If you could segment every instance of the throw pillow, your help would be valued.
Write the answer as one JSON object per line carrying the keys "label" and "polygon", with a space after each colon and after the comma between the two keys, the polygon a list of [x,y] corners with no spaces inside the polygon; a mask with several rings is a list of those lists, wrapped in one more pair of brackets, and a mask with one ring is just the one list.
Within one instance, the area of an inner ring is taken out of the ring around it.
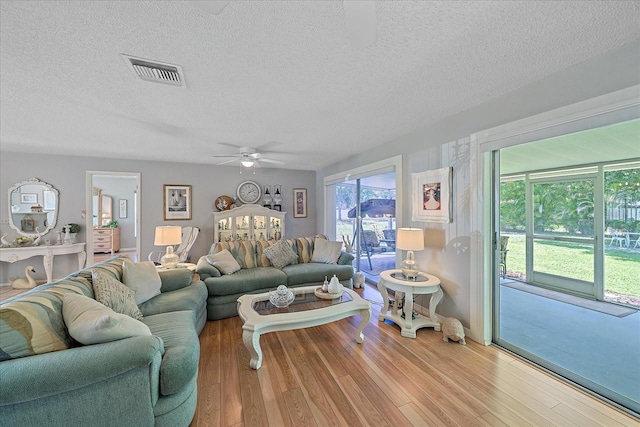
{"label": "throw pillow", "polygon": [[63,297],[63,302],[62,306],[64,322],[73,338],[84,345],[88,345],[113,341],[130,337],[144,335],[152,335],[147,325],[126,315],[120,314],[92,299],[83,295],[71,293],[66,293]]}
{"label": "throw pillow", "polygon": [[263,250],[263,253],[269,260],[274,267],[281,269],[290,264],[296,263],[298,256],[293,250],[287,242],[283,240],[279,240],[279,241]]}
{"label": "throw pillow", "polygon": [[240,265],[233,256],[227,249],[225,249],[212,255],[207,255],[206,260],[212,265],[218,269],[223,274],[232,274],[241,269]]}
{"label": "throw pillow", "polygon": [[145,261],[136,263],[126,258],[123,264],[123,283],[135,292],[135,301],[137,305],[141,304],[158,295],[161,293],[161,287],[162,283],[155,265],[152,261]]}
{"label": "throw pillow", "polygon": [[117,280],[95,271],[92,274],[93,287],[96,300],[118,313],[127,315],[137,320],[141,320],[143,316],[135,302],[134,292],[126,286]]}
{"label": "throw pillow", "polygon": [[312,263],[317,263],[336,264],[340,255],[342,248],[342,242],[325,240],[325,239],[316,237],[314,244],[314,248],[311,260]]}

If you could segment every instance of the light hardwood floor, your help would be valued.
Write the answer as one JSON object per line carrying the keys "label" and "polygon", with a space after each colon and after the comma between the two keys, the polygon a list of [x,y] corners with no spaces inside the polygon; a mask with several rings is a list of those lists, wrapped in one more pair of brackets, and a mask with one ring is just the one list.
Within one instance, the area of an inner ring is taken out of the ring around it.
{"label": "light hardwood floor", "polygon": [[[559,380],[495,347],[486,347],[467,339],[467,346],[442,342],[442,334],[429,328],[418,330],[417,339],[402,338],[396,325],[377,322],[380,305],[374,304],[371,320],[365,329],[364,344],[355,343],[354,334],[360,317],[346,319],[314,328],[265,334],[260,338],[264,356],[262,367],[257,372],[249,367],[249,355],[241,340],[241,320],[237,317],[207,323],[200,337],[201,349],[198,383],[198,406],[192,426],[411,426],[637,426],[640,421]],[[380,294],[371,287],[365,287],[364,296],[380,302]]]}

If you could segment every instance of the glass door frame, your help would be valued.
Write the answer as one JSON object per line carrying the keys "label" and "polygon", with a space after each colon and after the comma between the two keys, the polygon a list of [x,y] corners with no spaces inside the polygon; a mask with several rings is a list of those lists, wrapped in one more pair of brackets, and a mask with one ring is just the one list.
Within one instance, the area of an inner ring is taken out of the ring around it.
{"label": "glass door frame", "polygon": [[[525,173],[526,239],[526,281],[536,285],[590,298],[603,300],[604,296],[604,204],[603,165],[592,167],[586,167],[582,169],[562,169],[540,173]],[[552,236],[535,232],[534,209],[534,185],[539,184],[550,184],[569,181],[593,181],[593,237]],[[593,281],[591,282],[534,270],[535,251],[534,246],[534,241],[553,241],[588,244],[593,247]]]}

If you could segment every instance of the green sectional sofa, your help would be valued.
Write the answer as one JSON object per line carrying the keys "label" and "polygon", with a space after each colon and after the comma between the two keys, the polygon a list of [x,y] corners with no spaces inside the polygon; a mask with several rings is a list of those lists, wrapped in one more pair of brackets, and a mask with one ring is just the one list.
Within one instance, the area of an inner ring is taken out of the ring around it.
{"label": "green sectional sofa", "polygon": [[[161,293],[137,306],[144,316],[141,321],[152,334],[87,345],[80,344],[71,337],[63,316],[63,305],[70,307],[69,300],[78,300],[93,306],[94,290],[91,271],[123,281],[123,256],[118,256],[71,274],[62,280],[39,286],[0,304],[0,424],[10,426],[188,426],[194,417],[197,399],[197,379],[200,348],[198,336],[205,324],[207,290],[204,283],[193,279],[193,272],[186,269],[160,271]],[[69,292],[77,295],[64,297]]]}
{"label": "green sectional sofa", "polygon": [[244,294],[267,292],[274,289],[279,285],[285,285],[289,287],[298,287],[315,285],[321,286],[325,278],[331,279],[334,273],[343,285],[352,289],[354,272],[352,264],[354,256],[341,250],[336,263],[312,262],[316,237],[326,239],[324,236],[304,237],[284,240],[298,257],[294,263],[280,268],[274,267],[264,251],[277,241],[238,241],[214,243],[208,255],[214,255],[224,250],[229,250],[242,269],[231,274],[222,274],[220,270],[212,265],[206,256],[201,257],[197,264],[196,271],[207,286],[208,293],[207,304],[207,314],[209,321],[237,316],[237,299]]}

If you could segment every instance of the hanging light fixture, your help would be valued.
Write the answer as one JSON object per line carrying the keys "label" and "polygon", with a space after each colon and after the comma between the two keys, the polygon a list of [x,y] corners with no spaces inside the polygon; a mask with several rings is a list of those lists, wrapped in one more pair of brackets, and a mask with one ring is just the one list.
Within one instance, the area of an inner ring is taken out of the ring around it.
{"label": "hanging light fixture", "polygon": [[248,168],[253,166],[255,162],[254,160],[247,155],[245,154],[243,154],[243,155],[240,162],[242,165],[243,166]]}

